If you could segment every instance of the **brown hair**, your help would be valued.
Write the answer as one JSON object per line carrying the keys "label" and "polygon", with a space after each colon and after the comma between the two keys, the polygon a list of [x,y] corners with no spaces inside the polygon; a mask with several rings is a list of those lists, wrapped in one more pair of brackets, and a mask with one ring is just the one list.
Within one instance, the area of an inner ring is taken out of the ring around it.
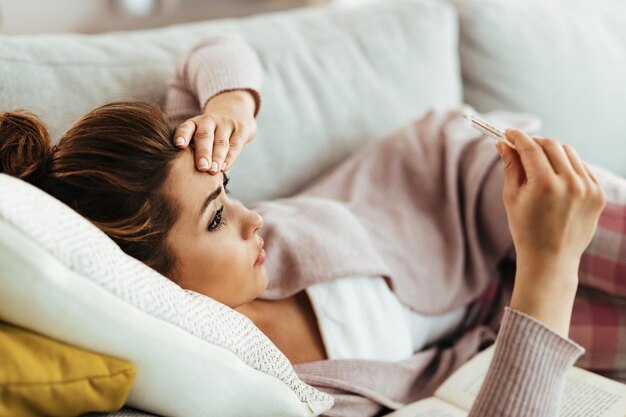
{"label": "brown hair", "polygon": [[24,110],[0,113],[0,172],[15,176],[40,188],[66,204],[93,223],[117,243],[123,251],[164,275],[171,276],[176,263],[173,252],[165,245],[165,237],[178,216],[179,206],[165,197],[162,188],[169,173],[170,162],[174,160],[179,151],[172,143],[173,130],[169,126],[167,117],[158,106],[144,102],[121,101],[103,105],[92,110],[75,122],[53,148],[47,128],[36,115]]}

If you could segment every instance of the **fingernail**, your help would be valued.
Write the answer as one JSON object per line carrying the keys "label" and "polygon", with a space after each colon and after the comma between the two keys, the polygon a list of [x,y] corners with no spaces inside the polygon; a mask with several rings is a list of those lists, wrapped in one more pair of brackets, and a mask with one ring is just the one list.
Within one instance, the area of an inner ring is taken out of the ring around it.
{"label": "fingernail", "polygon": [[507,129],[505,132],[505,133],[507,140],[514,144],[515,144],[515,134],[514,136],[515,130],[513,129]]}
{"label": "fingernail", "polygon": [[216,172],[218,171],[218,166],[217,162],[213,161],[211,165],[211,171]]}
{"label": "fingernail", "polygon": [[175,141],[176,145],[183,145],[184,143],[184,138],[180,137],[176,138]]}
{"label": "fingernail", "polygon": [[199,163],[198,161],[199,168],[203,169],[207,169],[209,167],[208,162],[206,158],[200,158]]}
{"label": "fingernail", "polygon": [[225,162],[223,162],[221,168],[222,171],[226,171],[227,167],[227,163]]}
{"label": "fingernail", "polygon": [[501,143],[497,142],[499,143],[496,143],[496,148],[498,153],[502,156],[503,151],[501,147]]}

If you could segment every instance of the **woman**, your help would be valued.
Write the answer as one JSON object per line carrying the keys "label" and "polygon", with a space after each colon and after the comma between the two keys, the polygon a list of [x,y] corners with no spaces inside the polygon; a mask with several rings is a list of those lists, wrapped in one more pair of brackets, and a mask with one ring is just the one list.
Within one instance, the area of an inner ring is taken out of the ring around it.
{"label": "woman", "polygon": [[[318,290],[298,293],[273,300],[258,300],[272,280],[264,266],[263,217],[227,197],[225,171],[232,166],[245,143],[253,139],[256,127],[254,119],[259,107],[260,64],[251,49],[239,38],[210,38],[197,46],[184,57],[168,95],[166,107],[170,120],[155,107],[146,103],[112,103],[96,108],[81,118],[66,132],[53,149],[45,128],[37,118],[24,112],[5,113],[0,120],[0,152],[2,171],[29,181],[69,205],[108,234],[125,251],[183,287],[207,295],[247,315],[296,365],[339,358],[337,350],[329,357],[330,345],[324,343],[311,301]],[[556,416],[565,372],[584,350],[567,338],[580,259],[591,238],[605,203],[604,194],[593,174],[571,148],[549,139],[533,139],[514,129],[506,133],[517,149],[499,148],[505,163],[504,199],[518,264],[510,309],[506,311],[494,362],[470,415]],[[421,320],[437,330],[431,335],[407,342],[411,349],[438,343],[458,329],[466,309],[427,318],[393,303],[391,283],[378,277],[347,288],[369,287],[379,302],[386,293],[385,303],[410,324]],[[526,364],[549,367],[550,371],[539,376],[509,371],[519,358],[505,338],[523,330],[525,339],[540,340],[542,345],[525,358]],[[387,403],[371,401],[361,406],[337,404],[334,410],[348,415],[374,415]],[[324,386],[341,399],[357,401],[332,384]],[[393,359],[407,352],[381,352]],[[231,68],[228,75],[219,70],[225,63]],[[525,410],[514,408],[523,397]],[[172,143],[182,137],[177,149]],[[272,236],[265,234],[268,246]],[[514,383],[499,384],[506,379]]]}

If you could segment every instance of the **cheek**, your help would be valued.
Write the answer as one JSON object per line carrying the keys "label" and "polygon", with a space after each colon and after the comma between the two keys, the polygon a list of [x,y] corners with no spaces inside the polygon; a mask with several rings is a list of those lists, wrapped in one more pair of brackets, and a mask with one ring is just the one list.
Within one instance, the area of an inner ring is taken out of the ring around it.
{"label": "cheek", "polygon": [[219,242],[219,244],[210,251],[210,255],[213,265],[221,272],[236,274],[249,270],[251,268],[247,268],[248,259],[251,255],[246,250],[245,244],[240,239],[229,239],[225,238]]}
{"label": "cheek", "polygon": [[240,300],[236,299],[246,292],[246,288],[253,282],[254,268],[254,251],[250,242],[246,242],[232,227],[232,223],[215,233],[201,231],[193,236],[187,236],[177,240],[177,254],[181,263],[180,273],[177,281],[181,287],[198,292],[211,297],[227,305],[236,305]]}
{"label": "cheek", "polygon": [[205,236],[199,239],[194,246],[192,263],[196,264],[201,269],[200,273],[206,277],[211,277],[219,279],[225,277],[226,279],[230,276],[234,275],[238,275],[246,270],[246,265],[251,254],[246,252],[246,248],[245,244],[236,233],[231,230],[223,229],[215,233],[211,233],[207,232]]}

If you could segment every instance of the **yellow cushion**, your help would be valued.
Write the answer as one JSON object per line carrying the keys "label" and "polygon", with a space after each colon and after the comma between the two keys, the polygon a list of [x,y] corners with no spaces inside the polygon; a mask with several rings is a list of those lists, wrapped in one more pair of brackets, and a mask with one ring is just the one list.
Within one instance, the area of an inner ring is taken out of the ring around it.
{"label": "yellow cushion", "polygon": [[136,374],[136,369],[132,363],[107,356],[86,351],[48,338],[9,324],[0,322],[0,416],[62,416],[66,417],[78,415],[91,411],[115,411],[122,407],[128,395]]}

